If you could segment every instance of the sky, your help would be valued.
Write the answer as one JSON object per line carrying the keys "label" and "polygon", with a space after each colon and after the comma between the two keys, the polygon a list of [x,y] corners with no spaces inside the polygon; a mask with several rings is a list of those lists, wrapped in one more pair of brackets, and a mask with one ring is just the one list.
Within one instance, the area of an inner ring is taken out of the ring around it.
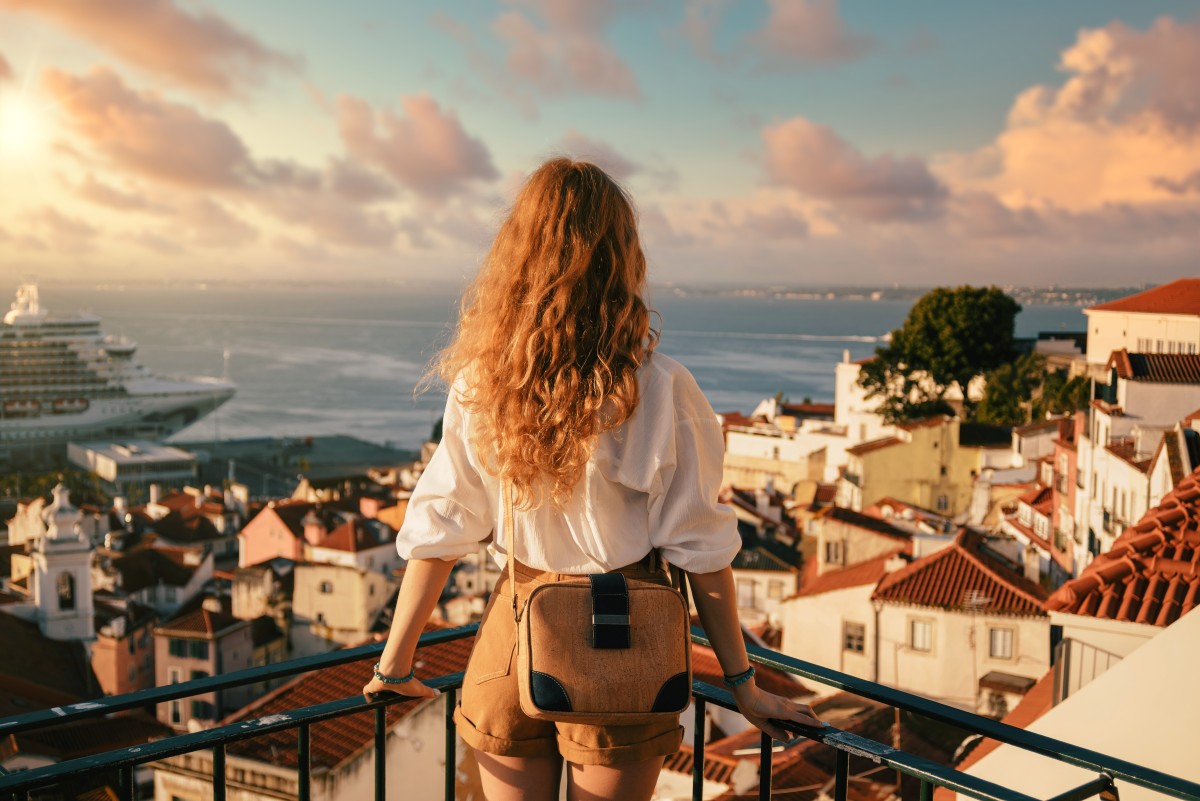
{"label": "sky", "polygon": [[929,286],[943,284],[1126,286],[1200,274],[1200,9],[1193,0],[1130,3],[1107,0],[983,3],[804,0],[521,0],[440,2],[367,0],[0,0],[0,271],[5,278],[75,282],[277,281],[397,284],[463,280],[473,274],[522,179],[545,158],[563,155],[597,162],[621,182],[635,199],[652,282],[664,284]]}

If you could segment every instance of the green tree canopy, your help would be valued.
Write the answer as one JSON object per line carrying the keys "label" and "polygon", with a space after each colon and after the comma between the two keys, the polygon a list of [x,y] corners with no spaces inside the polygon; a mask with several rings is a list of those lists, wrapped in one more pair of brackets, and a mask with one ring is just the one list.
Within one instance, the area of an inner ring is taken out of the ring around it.
{"label": "green tree canopy", "polygon": [[890,345],[876,349],[877,358],[865,364],[859,379],[869,398],[879,398],[879,410],[889,422],[903,422],[952,411],[944,396],[954,386],[961,390],[966,417],[973,417],[973,405],[966,391],[972,380],[1013,361],[1015,317],[1022,307],[1000,289],[963,286],[954,289],[938,288],[922,296],[913,307],[901,328],[893,331]]}

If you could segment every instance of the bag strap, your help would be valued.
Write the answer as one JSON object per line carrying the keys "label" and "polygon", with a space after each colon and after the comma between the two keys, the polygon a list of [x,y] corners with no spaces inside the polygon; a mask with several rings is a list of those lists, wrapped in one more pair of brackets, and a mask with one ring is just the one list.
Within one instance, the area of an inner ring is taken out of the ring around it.
{"label": "bag strap", "polygon": [[504,500],[504,535],[506,540],[507,554],[507,565],[509,581],[509,588],[512,593],[514,620],[519,623],[520,619],[517,596],[517,587],[515,571],[516,551],[516,534],[514,522],[514,507],[511,482],[505,480],[502,489]]}
{"label": "bag strap", "polygon": [[[502,490],[504,502],[504,527],[503,531],[506,541],[509,585],[513,595],[513,608],[514,620],[519,623],[521,617],[517,599],[515,566],[516,556],[516,535],[513,494],[511,482],[503,481]],[[682,595],[686,609],[690,612],[691,606],[685,572],[680,568],[668,562],[669,572],[672,584]],[[665,560],[660,549],[654,549],[656,563],[660,559]]]}

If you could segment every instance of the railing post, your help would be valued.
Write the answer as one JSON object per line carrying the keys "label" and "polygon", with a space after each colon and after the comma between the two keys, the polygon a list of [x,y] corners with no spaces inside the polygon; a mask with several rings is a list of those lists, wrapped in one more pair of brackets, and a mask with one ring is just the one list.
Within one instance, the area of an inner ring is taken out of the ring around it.
{"label": "railing post", "polygon": [[694,727],[693,748],[694,752],[693,765],[693,784],[692,801],[702,801],[703,795],[705,732],[705,709],[706,703],[704,699],[694,696]]}
{"label": "railing post", "polygon": [[760,770],[759,797],[760,801],[770,801],[772,792],[773,778],[772,762],[773,746],[773,739],[766,732],[762,732],[760,747]]}
{"label": "railing post", "polygon": [[846,801],[848,789],[849,765],[849,752],[838,748],[836,756],[835,783],[835,793],[834,797],[835,801]]}
{"label": "railing post", "polygon": [[213,781],[213,801],[225,801],[226,797],[226,752],[225,743],[214,746],[212,767]]}
{"label": "railing post", "polygon": [[311,801],[311,762],[310,747],[311,733],[309,724],[303,722],[298,728],[298,740],[297,747],[298,763],[297,767],[298,777],[298,801]]}
{"label": "railing post", "polygon": [[135,793],[136,789],[135,784],[135,766],[127,766],[119,769],[118,774],[118,795],[121,801],[134,801]]}
{"label": "railing post", "polygon": [[454,801],[455,797],[457,747],[456,731],[454,719],[454,714],[456,703],[456,691],[453,687],[444,691],[446,703],[445,714],[445,750],[446,760],[444,782],[444,801]]}
{"label": "railing post", "polygon": [[[919,801],[933,801],[934,791],[934,785],[930,782],[926,780],[921,780],[920,785]],[[897,795],[901,794],[899,786],[897,789]]]}
{"label": "railing post", "polygon": [[379,706],[374,709],[375,717],[374,735],[375,755],[375,801],[386,801],[386,717],[387,711],[385,706]]}

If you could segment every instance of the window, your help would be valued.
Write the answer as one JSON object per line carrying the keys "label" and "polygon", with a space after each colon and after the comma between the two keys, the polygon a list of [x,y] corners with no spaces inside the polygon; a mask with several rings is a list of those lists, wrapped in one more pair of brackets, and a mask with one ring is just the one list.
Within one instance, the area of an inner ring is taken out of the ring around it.
{"label": "window", "polygon": [[777,600],[783,597],[784,589],[784,582],[777,580],[771,580],[768,584],[768,599]]}
{"label": "window", "polygon": [[211,720],[214,716],[214,706],[210,702],[199,700],[191,700],[191,717],[200,720]]}
{"label": "window", "polygon": [[755,588],[755,581],[748,579],[738,579],[736,584],[738,608],[747,609],[754,608]]}
{"label": "window", "polygon": [[175,725],[179,725],[182,724],[182,703],[178,700],[173,700],[170,704],[170,722]]}
{"label": "window", "polygon": [[333,592],[333,587],[331,582],[327,581],[322,581],[319,587],[319,591],[324,594],[329,594]]}
{"label": "window", "polygon": [[915,651],[928,652],[932,650],[932,643],[933,625],[931,620],[911,620],[909,628],[909,647]]}
{"label": "window", "polygon": [[137,665],[130,665],[128,669],[128,681],[131,685],[136,683],[137,675]]}
{"label": "window", "polygon": [[60,610],[75,610],[75,580],[72,574],[64,571],[60,573],[57,579],[57,583],[58,605]]}
{"label": "window", "polygon": [[189,643],[189,657],[197,659],[207,659],[209,656],[209,642],[201,640],[192,640],[187,642]]}
{"label": "window", "polygon": [[170,667],[168,670],[168,684],[180,683],[182,680],[182,673],[180,668],[176,667]]}
{"label": "window", "polygon": [[168,651],[170,656],[177,657],[188,657],[188,641],[186,640],[171,638],[168,643]]}
{"label": "window", "polygon": [[943,494],[938,496],[936,503],[937,511],[947,511],[949,507],[948,496]]}
{"label": "window", "polygon": [[191,670],[190,680],[195,680],[205,678],[209,676],[208,672],[201,670]]}
{"label": "window", "polygon": [[992,658],[999,659],[1013,659],[1013,630],[1009,628],[989,628],[989,654]]}
{"label": "window", "polygon": [[127,641],[128,653],[132,655],[135,654],[137,646],[137,640],[135,636],[130,636]]}
{"label": "window", "polygon": [[865,641],[865,625],[860,623],[845,622],[844,626],[843,639],[843,650],[860,654],[864,653]]}
{"label": "window", "polygon": [[840,541],[826,541],[825,546],[825,561],[829,564],[843,564],[844,555],[843,552],[843,543]]}
{"label": "window", "polygon": [[164,588],[164,599],[166,603],[175,603],[177,599],[176,588],[170,585],[166,585]]}

